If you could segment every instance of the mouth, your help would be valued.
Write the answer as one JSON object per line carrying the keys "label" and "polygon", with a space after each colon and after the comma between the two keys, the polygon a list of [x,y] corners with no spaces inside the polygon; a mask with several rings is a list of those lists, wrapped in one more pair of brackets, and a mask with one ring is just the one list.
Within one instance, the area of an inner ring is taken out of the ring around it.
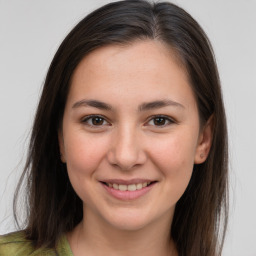
{"label": "mouth", "polygon": [[152,190],[157,181],[142,180],[138,179],[140,180],[132,180],[128,181],[122,180],[112,180],[102,181],[100,182],[108,193],[110,195],[117,199],[126,201],[129,200],[134,200],[141,197],[146,194],[151,190]]}
{"label": "mouth", "polygon": [[151,185],[152,184],[156,182],[157,181],[151,181],[149,182],[145,182],[129,184],[122,184],[106,182],[102,182],[102,183],[110,188],[112,188],[116,190],[125,191],[133,191],[140,190]]}

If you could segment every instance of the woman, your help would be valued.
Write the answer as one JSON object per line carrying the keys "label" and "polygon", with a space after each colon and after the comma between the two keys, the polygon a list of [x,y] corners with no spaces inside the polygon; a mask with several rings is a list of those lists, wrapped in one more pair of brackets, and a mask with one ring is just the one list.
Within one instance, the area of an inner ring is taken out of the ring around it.
{"label": "woman", "polygon": [[147,255],[221,255],[227,221],[227,136],[225,114],[217,70],[211,46],[205,34],[195,20],[182,9],[172,4],[163,2],[152,4],[146,1],[127,0],[108,4],[88,15],[70,32],[59,48],[49,68],[34,123],[27,162],[16,195],[24,179],[27,183],[27,220],[22,231],[2,236],[0,240],[0,255]]}

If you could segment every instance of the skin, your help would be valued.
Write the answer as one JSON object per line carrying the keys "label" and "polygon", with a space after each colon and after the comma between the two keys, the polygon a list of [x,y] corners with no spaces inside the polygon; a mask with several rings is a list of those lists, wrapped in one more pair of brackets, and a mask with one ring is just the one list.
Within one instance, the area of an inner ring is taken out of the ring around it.
{"label": "skin", "polygon": [[[84,204],[84,217],[82,221],[68,236],[71,248],[75,256],[86,255],[171,255],[178,255],[169,233],[176,204],[184,192],[192,175],[193,165],[202,163],[206,159],[211,145],[212,131],[212,124],[210,119],[202,128],[200,125],[197,104],[191,88],[187,74],[173,52],[160,42],[148,40],[135,42],[126,46],[109,45],[96,50],[84,58],[77,67],[73,75],[70,89],[65,108],[62,127],[59,132],[59,142],[62,155],[62,161],[66,163],[70,180],[76,192]],[[111,179],[131,180],[137,178],[157,181],[148,193],[134,200],[118,200],[108,193],[100,181]],[[139,110],[139,106],[146,102],[169,100],[176,103],[170,105],[149,109]],[[98,107],[81,104],[81,100],[95,100],[103,102],[111,106],[111,110],[99,109]],[[101,118],[98,123],[93,119],[85,119],[90,115],[96,115]],[[166,119],[154,119],[156,115],[165,115]]]}

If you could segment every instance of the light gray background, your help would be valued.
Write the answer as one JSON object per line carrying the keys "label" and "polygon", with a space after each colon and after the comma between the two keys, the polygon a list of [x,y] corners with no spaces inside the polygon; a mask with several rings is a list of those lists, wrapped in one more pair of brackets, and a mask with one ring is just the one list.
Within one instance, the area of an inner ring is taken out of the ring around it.
{"label": "light gray background", "polygon": [[[110,2],[105,0],[47,0],[0,0],[0,125],[0,234],[15,230],[13,222],[11,207],[14,188],[22,169],[24,162],[29,134],[41,87],[48,67],[53,56],[59,45],[69,31],[84,15],[103,4]],[[256,102],[256,0],[177,0],[173,2],[183,7],[202,25],[209,37],[214,47],[221,78],[229,128],[230,156],[230,185],[231,208],[228,234],[224,249],[223,256],[256,256],[256,250],[256,156]]]}

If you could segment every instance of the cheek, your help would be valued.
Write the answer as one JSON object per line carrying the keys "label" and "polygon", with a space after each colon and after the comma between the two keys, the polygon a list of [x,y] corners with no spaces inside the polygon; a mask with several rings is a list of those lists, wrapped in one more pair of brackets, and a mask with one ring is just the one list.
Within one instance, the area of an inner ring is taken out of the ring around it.
{"label": "cheek", "polygon": [[166,138],[163,140],[155,144],[156,145],[154,148],[154,153],[159,160],[161,162],[166,164],[164,165],[177,166],[184,166],[188,163],[189,164],[193,164],[194,160],[195,152],[195,143],[190,139],[183,136],[179,136],[171,137],[170,135],[170,138]]}
{"label": "cheek", "polygon": [[165,195],[163,199],[166,204],[167,201],[169,205],[175,206],[185,191],[190,181],[193,169],[194,161],[194,149],[189,145],[183,141],[180,140],[180,138],[173,138],[165,141],[159,144],[159,145],[155,150],[155,159],[154,157],[155,164],[160,172],[165,185],[162,188],[161,194]]}
{"label": "cheek", "polygon": [[68,171],[72,176],[72,174],[76,175],[83,176],[93,175],[94,171],[95,171],[105,155],[106,150],[104,145],[108,144],[102,138],[94,136],[86,136],[83,134],[80,134],[68,137],[67,137],[65,141],[65,151]]}
{"label": "cheek", "polygon": [[98,138],[91,136],[85,136],[85,134],[80,131],[78,134],[70,132],[73,136],[67,136],[65,139],[65,150],[67,169],[69,178],[72,185],[78,196],[85,202],[89,202],[93,196],[93,183],[91,182],[97,169],[105,155],[106,150],[104,145],[107,145],[107,141],[102,140],[102,138]]}
{"label": "cheek", "polygon": [[162,174],[166,179],[166,181],[172,184],[172,188],[181,188],[181,190],[185,189],[190,179],[193,170],[194,160],[196,145],[195,137],[190,134],[182,133],[178,133],[174,136],[171,135],[154,144],[155,146],[151,153],[152,159],[154,159],[154,164],[158,167]]}

